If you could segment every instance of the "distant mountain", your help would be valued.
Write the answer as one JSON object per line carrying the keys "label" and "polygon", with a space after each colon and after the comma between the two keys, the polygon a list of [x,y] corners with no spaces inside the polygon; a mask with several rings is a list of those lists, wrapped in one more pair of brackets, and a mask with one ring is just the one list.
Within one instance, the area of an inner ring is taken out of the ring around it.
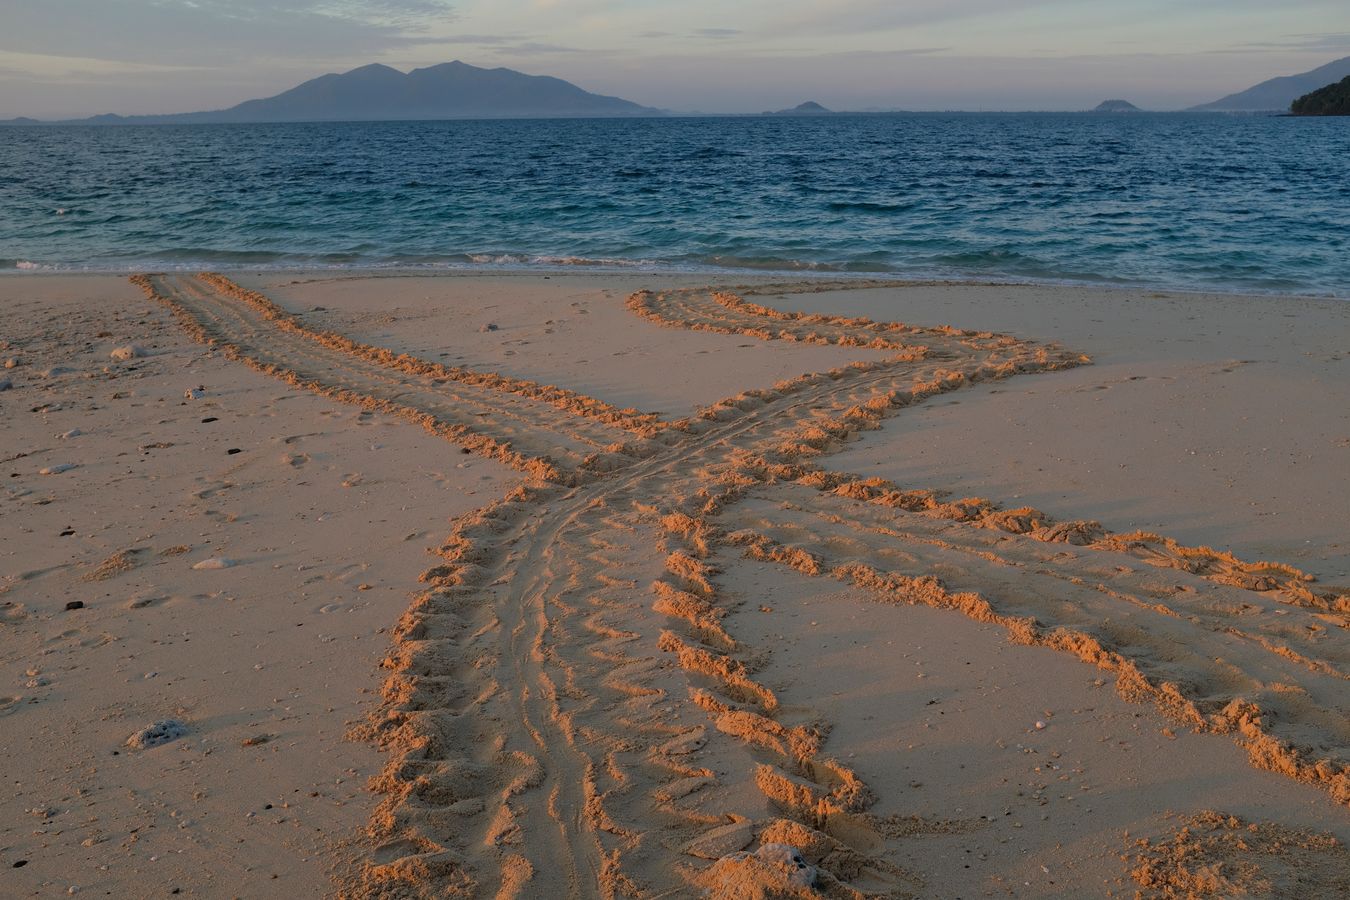
{"label": "distant mountain", "polygon": [[1277,112],[1287,111],[1294,100],[1325,85],[1338,81],[1350,75],[1350,57],[1345,57],[1305,73],[1270,79],[1239,93],[1232,94],[1214,102],[1193,107],[1192,111]]}
{"label": "distant mountain", "polygon": [[484,69],[456,61],[404,73],[382,64],[371,64],[340,74],[323,75],[273,97],[250,100],[224,110],[156,116],[120,116],[108,114],[77,121],[82,124],[165,124],[401,120],[426,120],[464,118],[582,117],[649,116],[663,113],[620,98],[592,94],[562,79],[529,75],[505,68]]}
{"label": "distant mountain", "polygon": [[793,108],[775,111],[766,111],[761,115],[772,116],[808,116],[833,115],[833,111],[814,101],[806,101]]}
{"label": "distant mountain", "polygon": [[1350,116],[1350,75],[1338,82],[1331,84],[1296,99],[1291,106],[1291,111],[1297,116]]}
{"label": "distant mountain", "polygon": [[1103,102],[1093,109],[1092,112],[1097,113],[1123,113],[1142,112],[1139,108],[1130,102],[1120,99],[1110,99]]}

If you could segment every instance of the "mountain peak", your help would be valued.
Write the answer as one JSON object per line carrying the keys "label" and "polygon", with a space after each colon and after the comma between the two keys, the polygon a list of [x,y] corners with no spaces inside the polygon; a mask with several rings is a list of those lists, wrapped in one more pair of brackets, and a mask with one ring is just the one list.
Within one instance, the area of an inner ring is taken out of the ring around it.
{"label": "mountain peak", "polygon": [[459,60],[453,60],[447,62],[435,64],[411,70],[408,74],[413,75],[420,72],[443,71],[470,70],[487,71],[463,62]]}
{"label": "mountain peak", "polygon": [[1283,112],[1288,110],[1293,101],[1310,92],[1350,76],[1350,55],[1330,62],[1313,70],[1295,75],[1272,78],[1245,90],[1206,104],[1192,107],[1193,111],[1243,112]]}
{"label": "mountain peak", "polygon": [[1318,116],[1323,115],[1350,116],[1350,74],[1338,82],[1333,83],[1302,96],[1294,101],[1290,108],[1293,114],[1303,116]]}
{"label": "mountain peak", "polygon": [[1104,101],[1094,108],[1093,112],[1100,113],[1109,113],[1140,112],[1141,110],[1133,104],[1123,99],[1110,99]]}
{"label": "mountain peak", "polygon": [[792,108],[775,111],[769,111],[762,114],[773,116],[792,116],[831,115],[832,111],[815,101],[808,100]]}
{"label": "mountain peak", "polygon": [[555,77],[530,75],[505,68],[484,69],[458,60],[404,72],[377,62],[342,72],[319,76],[272,97],[250,100],[225,110],[162,116],[119,117],[110,114],[83,120],[89,123],[124,124],[412,120],[434,120],[460,118],[512,118],[651,116],[662,112],[623,99],[595,94]]}

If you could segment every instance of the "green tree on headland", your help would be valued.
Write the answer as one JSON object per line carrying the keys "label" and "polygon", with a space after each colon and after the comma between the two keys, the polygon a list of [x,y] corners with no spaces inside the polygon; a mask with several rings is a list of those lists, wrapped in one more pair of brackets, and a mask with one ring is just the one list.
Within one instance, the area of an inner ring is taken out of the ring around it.
{"label": "green tree on headland", "polygon": [[1350,75],[1338,82],[1311,92],[1299,98],[1292,103],[1291,110],[1295,115],[1311,116],[1318,115],[1350,115]]}

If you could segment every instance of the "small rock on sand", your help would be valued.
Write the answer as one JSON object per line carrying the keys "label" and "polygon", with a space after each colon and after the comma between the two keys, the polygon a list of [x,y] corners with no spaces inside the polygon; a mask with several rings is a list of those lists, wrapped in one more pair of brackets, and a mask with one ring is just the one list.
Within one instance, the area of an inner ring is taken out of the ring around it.
{"label": "small rock on sand", "polygon": [[0,392],[8,391],[13,388],[13,382],[9,379],[0,380]]}
{"label": "small rock on sand", "polygon": [[143,357],[146,355],[145,350],[137,345],[131,344],[118,347],[111,351],[110,358],[116,361],[128,361],[132,359]]}
{"label": "small rock on sand", "polygon": [[134,749],[147,749],[171,742],[186,735],[189,731],[188,725],[176,719],[167,719],[158,721],[132,734],[127,740],[126,744]]}
{"label": "small rock on sand", "polygon": [[12,357],[6,359],[3,365],[5,369],[12,369],[21,364],[17,358]]}
{"label": "small rock on sand", "polygon": [[494,323],[487,323],[480,327],[480,331],[482,333],[492,332],[498,330],[498,325]]}
{"label": "small rock on sand", "polygon": [[72,439],[83,434],[83,433],[79,428],[75,428],[58,435],[59,439],[66,440]]}
{"label": "small rock on sand", "polygon": [[45,467],[39,470],[39,474],[44,475],[53,475],[60,474],[78,467],[73,464],[62,463]]}
{"label": "small rock on sand", "polygon": [[201,561],[191,566],[195,570],[216,570],[228,568],[237,564],[232,560],[220,557],[213,557]]}

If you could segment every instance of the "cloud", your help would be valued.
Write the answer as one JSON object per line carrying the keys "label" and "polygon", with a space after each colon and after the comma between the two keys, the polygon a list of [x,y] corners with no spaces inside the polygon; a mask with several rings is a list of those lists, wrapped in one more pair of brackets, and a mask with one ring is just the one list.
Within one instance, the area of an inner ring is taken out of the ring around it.
{"label": "cloud", "polygon": [[364,57],[424,42],[431,28],[454,19],[449,0],[45,0],[41,3],[8,4],[0,37],[0,50],[105,60],[144,61],[151,59],[159,63],[212,66],[260,60],[270,61]]}
{"label": "cloud", "polygon": [[580,48],[537,42],[523,42],[494,48],[494,52],[506,55],[539,55],[580,53],[584,51]]}
{"label": "cloud", "polygon": [[403,40],[407,43],[424,45],[435,44],[458,45],[499,46],[521,42],[528,36],[522,35],[464,34],[440,36],[408,37]]}
{"label": "cloud", "polygon": [[730,28],[700,28],[694,30],[693,34],[697,36],[718,39],[723,39],[735,37],[744,33],[743,30]]}
{"label": "cloud", "polygon": [[779,34],[810,33],[849,34],[889,30],[1025,11],[1053,5],[1068,5],[1071,0],[903,0],[837,0],[827,5],[804,0],[783,5],[766,25],[766,31]]}
{"label": "cloud", "polygon": [[1283,55],[1316,53],[1337,54],[1350,53],[1350,33],[1331,33],[1316,35],[1288,35],[1284,39],[1244,42],[1202,51],[1203,55],[1249,56],[1268,54],[1279,54]]}
{"label": "cloud", "polygon": [[1242,43],[1231,49],[1238,51],[1246,49],[1255,50],[1289,51],[1318,51],[1337,52],[1350,50],[1350,33],[1342,32],[1338,33],[1308,34],[1287,35],[1281,40]]}
{"label": "cloud", "polygon": [[921,56],[952,52],[955,48],[947,46],[945,47],[930,47],[900,48],[884,51],[887,55],[906,56]]}
{"label": "cloud", "polygon": [[28,53],[17,53],[0,50],[0,75],[27,80],[41,81],[53,72],[82,78],[137,75],[161,76],[166,73],[194,72],[200,70],[198,66],[174,65]]}

